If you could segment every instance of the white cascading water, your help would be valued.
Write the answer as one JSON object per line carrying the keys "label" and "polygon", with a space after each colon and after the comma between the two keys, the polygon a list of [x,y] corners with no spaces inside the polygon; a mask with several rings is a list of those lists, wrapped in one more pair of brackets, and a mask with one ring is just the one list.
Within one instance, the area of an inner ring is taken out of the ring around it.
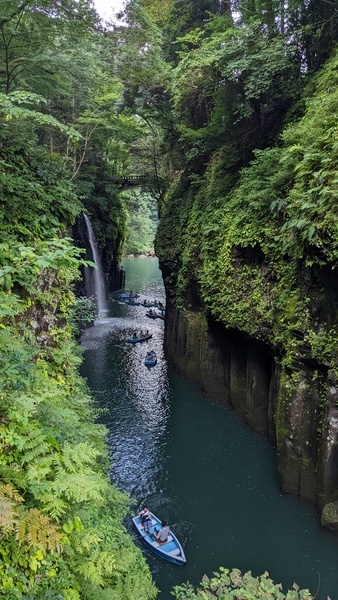
{"label": "white cascading water", "polygon": [[96,268],[86,267],[85,271],[86,287],[96,297],[98,313],[102,313],[107,311],[106,296],[106,292],[104,278],[104,274],[100,257],[97,249],[97,245],[94,233],[89,218],[84,212],[83,215],[84,221],[86,225],[89,243],[93,258]]}

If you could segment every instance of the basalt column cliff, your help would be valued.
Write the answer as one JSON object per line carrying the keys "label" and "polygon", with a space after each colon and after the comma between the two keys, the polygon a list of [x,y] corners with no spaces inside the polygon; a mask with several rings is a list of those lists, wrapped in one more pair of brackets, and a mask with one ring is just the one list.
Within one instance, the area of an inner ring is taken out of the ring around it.
{"label": "basalt column cliff", "polygon": [[282,491],[295,493],[317,505],[324,526],[338,529],[338,251],[337,224],[337,160],[336,123],[333,107],[338,108],[338,57],[334,54],[312,84],[302,111],[284,130],[278,146],[255,152],[253,160],[240,174],[236,182],[231,185],[227,162],[229,155],[221,150],[214,154],[198,178],[185,170],[176,173],[162,209],[156,248],[159,257],[167,294],[167,314],[165,344],[167,355],[182,372],[196,379],[208,394],[231,404],[253,429],[267,433],[276,447]]}

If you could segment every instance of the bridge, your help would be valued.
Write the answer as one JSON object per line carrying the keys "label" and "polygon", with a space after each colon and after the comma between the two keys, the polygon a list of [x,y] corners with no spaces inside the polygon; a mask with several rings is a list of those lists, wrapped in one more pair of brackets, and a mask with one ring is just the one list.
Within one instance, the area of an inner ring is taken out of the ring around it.
{"label": "bridge", "polygon": [[155,180],[149,176],[143,175],[113,175],[110,180],[105,182],[122,187],[126,187],[139,186],[146,183],[150,183]]}

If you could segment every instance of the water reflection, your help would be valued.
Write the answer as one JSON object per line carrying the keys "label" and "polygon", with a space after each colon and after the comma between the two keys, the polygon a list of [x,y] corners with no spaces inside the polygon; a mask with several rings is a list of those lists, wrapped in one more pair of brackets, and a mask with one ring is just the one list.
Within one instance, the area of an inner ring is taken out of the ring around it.
{"label": "water reflection", "polygon": [[[111,298],[109,318],[101,318],[95,322],[95,326],[85,331],[81,342],[87,349],[86,357],[90,358],[86,368],[91,386],[96,394],[101,406],[107,409],[105,423],[110,430],[109,443],[112,455],[111,478],[120,488],[126,490],[141,501],[156,493],[157,488],[156,483],[162,470],[166,443],[168,419],[170,418],[170,393],[167,370],[162,344],[164,323],[160,320],[150,320],[145,315],[146,308],[139,306],[129,306],[120,301],[118,292]],[[148,329],[153,337],[147,341],[135,344],[128,344],[127,339],[132,336],[133,332]],[[147,291],[147,297],[163,300],[164,294],[162,283],[157,277],[157,283],[152,283]],[[149,370],[144,364],[145,352],[154,348],[159,362]],[[141,292],[145,293],[140,281]]]}

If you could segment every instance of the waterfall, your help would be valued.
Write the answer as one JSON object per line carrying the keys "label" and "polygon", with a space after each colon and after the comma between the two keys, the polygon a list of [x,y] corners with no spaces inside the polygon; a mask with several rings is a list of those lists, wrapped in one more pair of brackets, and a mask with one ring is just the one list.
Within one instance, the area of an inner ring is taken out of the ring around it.
{"label": "waterfall", "polygon": [[106,289],[103,269],[100,257],[98,251],[94,232],[87,214],[83,213],[83,219],[85,224],[87,237],[91,256],[86,256],[86,259],[95,263],[96,268],[88,267],[84,268],[84,274],[86,294],[89,296],[94,296],[96,299],[98,313],[106,312],[107,308],[106,299]]}

